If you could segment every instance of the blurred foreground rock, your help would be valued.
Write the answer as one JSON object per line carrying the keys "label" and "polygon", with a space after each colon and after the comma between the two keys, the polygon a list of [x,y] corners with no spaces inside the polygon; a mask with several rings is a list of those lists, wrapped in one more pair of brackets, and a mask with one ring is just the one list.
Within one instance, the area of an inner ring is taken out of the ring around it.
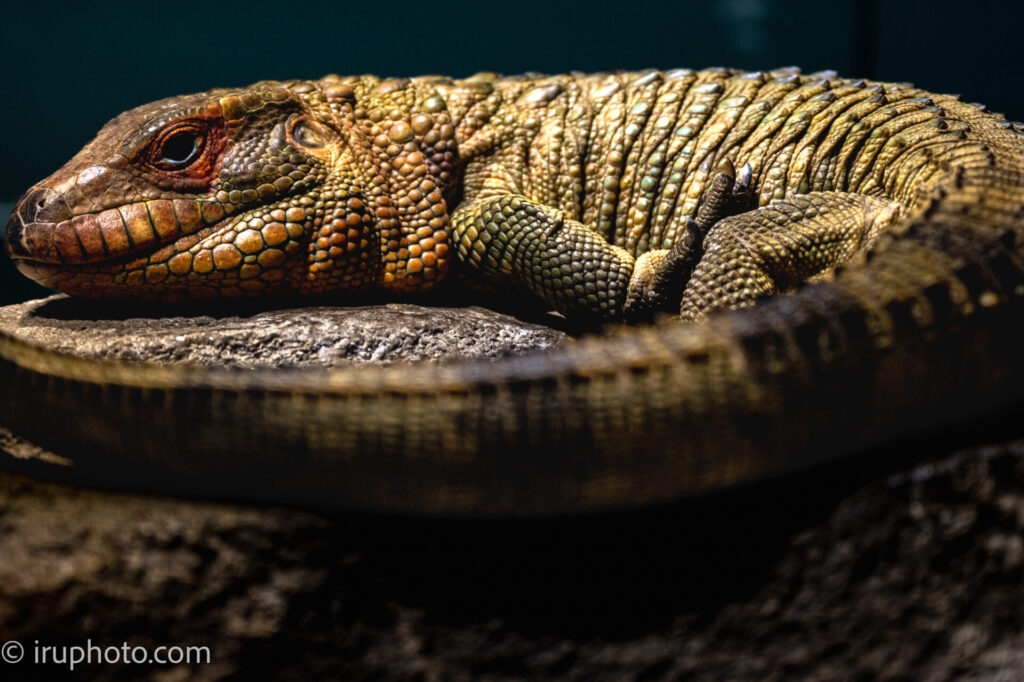
{"label": "blurred foreground rock", "polygon": [[[607,679],[862,680],[1024,680],[1024,441],[986,424],[965,435],[914,440],[779,480],[646,510],[586,517],[490,522],[349,515],[330,518],[306,511],[104,492],[0,473],[0,643],[13,639],[26,646],[26,661],[0,665],[2,679],[35,679],[67,667],[30,663],[36,640],[42,645],[209,646],[213,662],[201,665],[81,665],[74,673],[84,679],[118,680],[325,679],[462,680]],[[90,320],[62,298],[38,308],[31,303],[0,310],[0,325],[16,316],[31,339],[86,353],[243,365],[434,357],[466,352],[486,356],[564,342],[560,333],[483,310],[382,306],[344,311],[302,310],[161,320],[130,314]],[[0,430],[0,470],[19,457],[50,456]],[[913,465],[905,455],[914,448],[931,453]],[[1002,444],[956,449],[960,444],[986,441]],[[1013,409],[994,424],[1020,417]]]}

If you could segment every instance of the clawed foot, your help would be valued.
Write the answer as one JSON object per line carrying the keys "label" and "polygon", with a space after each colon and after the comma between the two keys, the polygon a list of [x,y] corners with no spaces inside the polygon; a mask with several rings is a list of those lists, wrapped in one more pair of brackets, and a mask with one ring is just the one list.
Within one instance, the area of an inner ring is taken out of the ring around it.
{"label": "clawed foot", "polygon": [[724,218],[746,209],[751,187],[752,169],[748,162],[737,173],[731,160],[725,159],[720,164],[695,219],[686,217],[684,234],[671,249],[647,252],[638,257],[630,283],[624,308],[626,319],[633,322],[648,321],[659,311],[678,311],[684,288],[701,256],[705,239],[714,225]]}

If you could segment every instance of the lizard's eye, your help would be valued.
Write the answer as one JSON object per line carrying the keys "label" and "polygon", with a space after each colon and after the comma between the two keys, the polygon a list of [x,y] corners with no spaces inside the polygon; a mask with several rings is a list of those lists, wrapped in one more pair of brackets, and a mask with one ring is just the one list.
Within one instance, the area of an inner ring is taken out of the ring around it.
{"label": "lizard's eye", "polygon": [[161,162],[171,165],[184,165],[188,163],[197,155],[199,136],[189,131],[183,131],[173,134],[161,145]]}
{"label": "lizard's eye", "polygon": [[185,169],[192,165],[201,155],[205,139],[204,131],[193,125],[185,125],[170,129],[161,134],[155,141],[151,158],[154,165],[163,170],[180,170]]}
{"label": "lizard's eye", "polygon": [[304,118],[299,118],[294,121],[291,132],[291,136],[296,143],[303,147],[315,149],[323,147],[324,143],[322,136],[313,125],[312,123]]}

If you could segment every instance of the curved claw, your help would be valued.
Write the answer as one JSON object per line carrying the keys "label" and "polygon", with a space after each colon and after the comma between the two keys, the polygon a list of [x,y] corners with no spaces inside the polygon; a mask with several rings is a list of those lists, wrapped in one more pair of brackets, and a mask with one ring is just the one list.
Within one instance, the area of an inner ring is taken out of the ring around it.
{"label": "curved claw", "polygon": [[690,244],[694,246],[699,246],[707,234],[696,221],[688,215],[685,219],[684,226],[686,233],[683,238],[679,240],[673,249],[673,252],[690,247],[683,247],[679,245]]}
{"label": "curved claw", "polygon": [[733,162],[726,156],[719,164],[717,170],[717,175],[723,175],[732,180],[735,180],[735,168]]}
{"label": "curved claw", "polygon": [[736,177],[732,190],[733,196],[745,194],[750,187],[753,173],[751,164],[748,161],[740,170]]}

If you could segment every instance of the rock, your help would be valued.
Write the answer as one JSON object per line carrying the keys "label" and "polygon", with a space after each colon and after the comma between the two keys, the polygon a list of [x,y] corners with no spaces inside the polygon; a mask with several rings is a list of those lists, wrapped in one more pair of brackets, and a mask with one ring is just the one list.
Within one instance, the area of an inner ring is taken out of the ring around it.
{"label": "rock", "polygon": [[[495,357],[557,346],[568,339],[565,333],[554,328],[476,306],[452,307],[392,303],[343,306],[280,307],[268,310],[242,302],[232,307],[214,307],[200,315],[182,315],[180,310],[91,303],[60,295],[0,308],[0,329],[35,344],[89,357],[109,357],[167,363],[184,362],[245,368],[319,366],[351,362],[383,362]],[[560,322],[553,315],[542,318],[549,324]]]}

